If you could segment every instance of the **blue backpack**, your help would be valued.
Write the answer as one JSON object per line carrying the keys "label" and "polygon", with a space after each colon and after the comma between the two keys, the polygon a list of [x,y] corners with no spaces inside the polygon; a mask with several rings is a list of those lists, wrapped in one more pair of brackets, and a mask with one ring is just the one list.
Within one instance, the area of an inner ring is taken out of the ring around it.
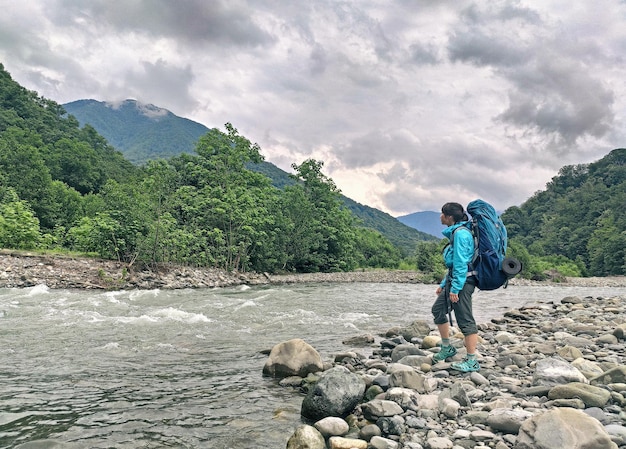
{"label": "blue backpack", "polygon": [[481,290],[494,290],[502,286],[506,288],[509,279],[513,277],[521,271],[521,263],[515,258],[505,258],[508,239],[506,228],[492,205],[478,198],[467,205],[467,212],[471,215],[471,219],[467,226],[474,236],[474,243],[475,251],[469,267],[469,275],[473,275],[477,286]]}

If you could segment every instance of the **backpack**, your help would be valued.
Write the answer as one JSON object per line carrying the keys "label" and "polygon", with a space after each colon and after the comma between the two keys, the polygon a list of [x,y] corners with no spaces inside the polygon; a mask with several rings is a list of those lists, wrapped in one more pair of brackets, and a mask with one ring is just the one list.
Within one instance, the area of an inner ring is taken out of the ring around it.
{"label": "backpack", "polygon": [[474,240],[474,254],[470,263],[468,274],[474,276],[477,287],[481,290],[494,290],[502,286],[506,288],[509,279],[521,272],[521,263],[515,258],[505,258],[508,239],[506,228],[492,205],[478,198],[467,205],[467,212],[471,215],[471,219],[466,226],[472,233]]}

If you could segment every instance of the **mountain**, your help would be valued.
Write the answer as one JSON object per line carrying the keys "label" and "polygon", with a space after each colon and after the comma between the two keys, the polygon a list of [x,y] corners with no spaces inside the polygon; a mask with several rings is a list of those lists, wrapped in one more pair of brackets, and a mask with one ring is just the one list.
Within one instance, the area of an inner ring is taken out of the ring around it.
{"label": "mountain", "polygon": [[613,150],[597,162],[562,167],[559,172],[547,185],[546,190],[537,192],[519,207],[515,206],[509,208],[503,213],[502,218],[509,234],[509,241],[518,242],[527,248],[531,254],[539,254],[544,256],[565,257],[576,262],[587,274],[594,276],[621,275],[626,274],[626,181],[626,147]]}
{"label": "mountain", "polygon": [[135,164],[142,164],[152,159],[162,158],[166,159],[184,153],[192,153],[197,140],[209,130],[205,125],[180,117],[165,109],[149,104],[143,104],[134,100],[127,100],[115,103],[101,102],[94,100],[78,100],[63,105],[67,113],[73,115],[79,122],[81,126],[89,124],[105,137],[110,144],[122,152],[128,160]]}
{"label": "mountain", "polygon": [[[150,160],[161,158],[167,159],[185,153],[193,154],[197,140],[209,130],[205,125],[180,117],[165,109],[150,104],[146,105],[134,100],[126,100],[118,103],[102,102],[94,100],[78,100],[63,105],[68,114],[72,115],[82,125],[90,125],[128,159],[136,164],[142,164]],[[378,210],[358,203],[342,195],[345,206],[359,218],[364,226],[378,231],[406,255],[411,254],[419,241],[434,240],[432,235],[402,223],[390,215]],[[263,173],[271,179],[274,186],[281,188],[295,182],[288,173],[273,164],[265,162],[249,166],[253,170]]]}
{"label": "mountain", "polygon": [[441,231],[445,228],[441,224],[439,212],[427,211],[423,211],[397,217],[397,220],[406,225],[438,238],[442,238]]}

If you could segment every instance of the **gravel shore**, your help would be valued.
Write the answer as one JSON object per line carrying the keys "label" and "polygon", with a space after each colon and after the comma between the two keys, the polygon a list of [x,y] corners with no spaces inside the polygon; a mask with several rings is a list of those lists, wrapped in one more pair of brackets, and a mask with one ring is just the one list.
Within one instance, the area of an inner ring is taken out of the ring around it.
{"label": "gravel shore", "polygon": [[[220,269],[201,268],[164,264],[154,267],[140,268],[120,262],[99,259],[37,254],[4,250],[0,254],[0,288],[28,287],[43,284],[54,289],[70,288],[91,289],[150,289],[159,288],[168,289],[222,287],[245,284],[249,285],[336,282],[407,283],[431,283],[423,273],[415,271],[391,270],[369,270],[349,272],[329,273],[278,274],[228,272]],[[626,286],[626,276],[616,277],[567,278],[558,285],[594,286]],[[525,285],[542,284],[537,282],[521,279],[513,279],[510,285]]]}

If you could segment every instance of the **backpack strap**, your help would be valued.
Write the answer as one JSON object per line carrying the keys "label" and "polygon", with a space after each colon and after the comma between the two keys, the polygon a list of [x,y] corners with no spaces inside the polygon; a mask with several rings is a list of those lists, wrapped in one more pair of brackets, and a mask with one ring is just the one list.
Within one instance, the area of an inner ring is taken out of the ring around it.
{"label": "backpack strap", "polygon": [[449,242],[444,249],[448,246],[453,245],[454,235],[458,230],[464,227],[466,229],[470,232],[473,238],[474,242],[474,253],[471,260],[468,265],[468,269],[466,277],[474,276],[478,273],[474,270],[474,263],[477,259],[479,255],[479,247],[478,249],[479,235],[478,237],[479,230],[478,226],[472,221],[471,228],[465,225],[462,225],[456,228],[452,233]]}

